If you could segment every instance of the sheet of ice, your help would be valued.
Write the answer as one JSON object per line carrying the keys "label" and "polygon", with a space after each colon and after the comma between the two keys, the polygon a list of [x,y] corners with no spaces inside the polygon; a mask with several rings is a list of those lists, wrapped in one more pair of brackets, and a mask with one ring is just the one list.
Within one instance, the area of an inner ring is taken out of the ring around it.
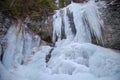
{"label": "sheet of ice", "polygon": [[29,79],[22,77],[21,76],[8,71],[0,61],[0,80],[29,80]]}
{"label": "sheet of ice", "polygon": [[90,66],[90,71],[94,74],[98,76],[106,76],[119,75],[120,77],[120,53],[115,52],[111,50],[105,49],[100,50],[102,49],[99,50],[91,57],[89,61],[90,63],[89,62]]}
{"label": "sheet of ice", "polygon": [[17,24],[12,25],[8,31],[7,36],[7,46],[5,52],[3,56],[2,62],[7,69],[14,68],[15,68],[22,64],[27,62],[28,57],[32,54],[32,48],[37,47],[39,46],[40,42],[40,37],[32,33],[26,32],[25,31],[25,26],[19,23],[16,25]]}
{"label": "sheet of ice", "polygon": [[24,58],[23,60],[25,64],[27,64],[28,58],[29,58],[31,54],[35,54],[32,52],[32,50],[34,47],[38,47],[40,44],[40,37],[37,35],[33,35],[33,33],[31,33],[25,32],[24,37],[24,46],[23,46],[24,48],[23,52]]}
{"label": "sheet of ice", "polygon": [[53,17],[53,42],[56,42],[58,39],[58,41],[61,40],[61,31],[62,23],[61,12],[60,14],[61,11],[60,10],[56,10],[56,13]]}
{"label": "sheet of ice", "polygon": [[[100,79],[101,80],[101,77],[104,80],[104,78],[105,77],[106,77],[105,79],[108,79],[106,78],[112,76],[112,77],[110,79],[113,77],[114,79],[112,80],[116,79],[114,80],[119,80],[120,72],[120,53],[118,53],[110,49],[105,48],[88,43],[81,44],[77,43],[73,43],[71,44],[70,44],[66,46],[64,45],[63,47],[59,47],[55,48],[52,54],[52,56],[48,64],[48,66],[51,70],[53,75],[54,74],[67,74],[72,75],[81,73],[85,73],[86,72],[94,75],[99,77]],[[114,78],[113,76],[116,75]],[[90,68],[90,72],[89,70]]]}
{"label": "sheet of ice", "polygon": [[[67,14],[69,10],[69,8],[64,8],[63,11],[63,18],[65,30],[65,33],[66,39],[71,40],[73,40],[74,36],[74,34],[73,34],[71,29],[72,29],[70,26],[70,22],[68,18],[68,14]],[[61,15],[61,17],[62,17],[62,16]]]}
{"label": "sheet of ice", "polygon": [[22,59],[23,57],[22,53],[23,45],[23,31],[22,26],[21,28],[19,23],[17,26],[17,27],[14,25],[11,27],[10,28],[8,31],[7,38],[7,44],[8,44],[4,54],[3,57],[2,63],[3,63],[5,67],[9,69],[9,68],[13,68],[19,66],[17,65],[21,64]]}
{"label": "sheet of ice", "polygon": [[[78,79],[87,80],[119,80],[119,70],[120,72],[119,64],[120,66],[119,58],[120,54],[117,53],[112,51],[109,49],[104,48],[88,43],[81,44],[79,43],[72,43],[70,44],[62,47],[58,47],[53,50],[53,52],[52,57],[47,65],[45,62],[45,57],[49,52],[51,48],[52,47],[46,46],[44,46],[36,50],[38,51],[30,58],[32,60],[26,65],[22,65],[18,67],[14,70],[11,70],[10,74],[6,72],[8,72],[2,65],[1,71],[3,71],[1,76],[7,78],[4,80],[10,80],[9,77],[10,76],[11,80],[18,80],[20,79],[25,80],[23,79],[32,80],[54,80],[52,79],[59,80],[80,80]],[[18,76],[14,76],[12,77],[11,78],[12,74],[16,74]],[[82,64],[85,63],[87,62],[87,66],[86,64]],[[5,74],[8,74],[8,76],[6,75],[5,77]],[[84,61],[84,59],[88,59],[86,60]],[[78,59],[78,61],[75,60]],[[1,64],[0,66],[1,68]],[[90,68],[90,72],[89,70]],[[46,67],[47,66],[49,67]]]}

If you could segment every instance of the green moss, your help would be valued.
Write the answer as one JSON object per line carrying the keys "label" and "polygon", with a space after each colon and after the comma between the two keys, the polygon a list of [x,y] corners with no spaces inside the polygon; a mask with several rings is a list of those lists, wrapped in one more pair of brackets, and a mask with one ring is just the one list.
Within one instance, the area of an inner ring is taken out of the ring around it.
{"label": "green moss", "polygon": [[59,7],[62,8],[70,4],[71,2],[71,0],[59,0]]}
{"label": "green moss", "polygon": [[8,12],[15,18],[21,18],[22,17],[23,18],[27,16],[30,16],[34,14],[43,14],[41,13],[47,10],[48,11],[53,11],[56,7],[53,1],[55,0],[1,0],[0,3],[0,10],[6,11],[10,11]]}

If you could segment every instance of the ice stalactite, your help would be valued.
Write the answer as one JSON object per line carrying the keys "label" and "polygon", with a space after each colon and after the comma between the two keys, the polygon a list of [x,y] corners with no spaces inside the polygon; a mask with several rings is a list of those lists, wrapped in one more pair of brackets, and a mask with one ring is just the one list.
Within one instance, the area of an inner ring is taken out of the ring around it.
{"label": "ice stalactite", "polygon": [[22,64],[28,63],[27,62],[29,58],[34,52],[32,52],[32,50],[34,47],[38,47],[40,44],[40,37],[31,32],[31,33],[25,29],[25,25],[19,22],[17,23],[19,24],[13,24],[8,31],[6,38],[7,36],[7,47],[3,56],[2,62],[4,66],[8,69],[15,68]]}
{"label": "ice stalactite", "polygon": [[[60,11],[56,11],[56,13],[53,17],[53,28],[54,26],[53,31],[53,42],[56,42],[57,40],[61,40],[61,31],[62,23],[62,19]],[[56,28],[56,26],[57,26],[57,27]]]}
{"label": "ice stalactite", "polygon": [[[58,17],[54,18],[54,22],[53,23],[59,24],[57,25],[53,24],[54,32],[56,31],[57,32],[52,34],[55,35],[58,37],[62,35],[60,34],[61,30],[61,27],[63,27],[61,21],[61,19],[62,17],[65,19],[63,19],[65,30],[66,39],[71,39],[69,40],[74,39],[71,41],[75,42],[84,43],[88,42],[86,43],[91,43],[92,36],[94,35],[98,41],[99,40],[101,43],[102,41],[101,29],[103,28],[103,22],[100,17],[101,16],[97,6],[94,1],[89,1],[88,3],[84,3],[80,4],[76,3],[72,3],[68,6],[62,9],[57,11],[57,13],[53,16],[58,15],[56,16]],[[70,13],[72,13],[71,17],[72,15],[73,17],[73,22],[74,26],[70,24]],[[74,34],[73,35],[74,31],[73,33],[72,28],[75,26],[76,33]],[[64,13],[60,13],[61,10]],[[53,39],[55,39],[55,36],[53,36]],[[58,13],[59,11],[59,15]],[[64,15],[62,16],[60,15]],[[58,20],[59,18],[60,20]],[[59,31],[57,31],[58,29]],[[58,35],[59,33],[59,36]]]}
{"label": "ice stalactite", "polygon": [[[63,15],[64,19],[65,29],[65,33],[66,39],[72,40],[74,37],[74,32],[73,34],[72,29],[70,23],[68,15],[69,16],[70,15],[70,11],[69,8],[65,8],[63,12],[64,16]],[[72,27],[74,27],[73,25]],[[72,15],[71,14],[71,16],[72,16]]]}
{"label": "ice stalactite", "polygon": [[40,43],[40,37],[38,35],[34,35],[33,33],[29,31],[30,32],[26,31],[25,30],[24,37],[24,47],[23,45],[24,48],[23,53],[24,57],[23,62],[25,64],[27,64],[28,61],[30,56],[31,56],[32,53],[34,56],[34,52],[32,50],[33,48],[38,47],[39,47]]}
{"label": "ice stalactite", "polygon": [[[60,32],[65,32],[66,39],[62,38],[62,34],[61,36],[61,40],[56,40],[56,46],[51,54],[51,57],[48,63],[48,66],[51,70],[52,74],[67,74],[72,75],[80,73],[91,73],[97,76],[103,77],[105,76],[109,76],[117,74],[118,76],[120,73],[120,62],[118,62],[120,59],[117,57],[120,57],[120,55],[112,50],[105,48],[92,44],[92,39],[93,35],[95,37],[97,41],[102,42],[102,28],[104,28],[102,19],[101,18],[101,14],[99,10],[100,6],[98,8],[97,4],[99,3],[95,3],[94,0],[91,0],[85,3],[72,3],[66,7],[57,11],[60,12],[61,10],[62,14],[61,12],[56,19],[54,17],[54,20],[56,24],[58,23],[60,24],[59,26],[60,28],[58,29],[58,25],[56,25],[53,26],[54,30],[52,30],[57,32],[52,34],[58,36],[56,35]],[[62,23],[63,21],[64,25],[58,21],[59,17],[61,19],[62,17]],[[64,31],[62,31],[62,27],[64,27]],[[115,65],[113,70],[112,68],[112,66]],[[56,12],[55,16],[57,14]],[[52,37],[55,38],[55,36]],[[119,77],[117,76],[116,76],[117,78]],[[59,31],[56,31],[57,30]],[[98,59],[100,60],[97,60]]]}
{"label": "ice stalactite", "polygon": [[24,38],[23,33],[23,29],[20,24],[16,25],[18,26],[14,25],[11,27],[10,28],[7,34],[7,47],[3,56],[3,58],[2,63],[3,63],[5,67],[9,69],[10,68],[16,67],[20,64],[21,64],[23,56],[22,52],[23,48],[23,36]]}

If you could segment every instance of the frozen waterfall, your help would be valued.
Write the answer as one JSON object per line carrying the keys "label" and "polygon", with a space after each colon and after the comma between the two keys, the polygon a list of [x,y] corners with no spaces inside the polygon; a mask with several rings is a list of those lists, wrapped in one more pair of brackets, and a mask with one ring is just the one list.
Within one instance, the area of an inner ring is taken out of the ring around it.
{"label": "frozen waterfall", "polygon": [[[73,3],[73,2],[69,5],[65,7],[55,11],[55,13],[53,16],[53,41],[56,45],[52,47],[48,45],[40,45],[41,39],[41,38],[30,30],[29,29],[25,24],[18,22],[17,24],[13,24],[8,31],[7,36],[6,34],[7,40],[7,46],[1,62],[0,60],[0,80],[120,80],[120,52],[116,51],[96,45],[92,43],[92,37],[95,37],[98,42],[102,42],[102,29],[104,25],[102,20],[101,17],[101,13],[99,10],[101,7],[97,5],[99,2],[97,3],[93,1],[95,0],[89,0],[88,2],[82,3]],[[49,59],[46,63],[46,58],[48,55]],[[0,44],[0,57],[1,55],[1,49],[2,49]]]}
{"label": "frozen waterfall", "polygon": [[36,35],[31,32],[25,31],[25,27],[24,26],[26,25],[24,25],[19,22],[20,23],[12,25],[8,31],[7,36],[6,34],[7,40],[7,47],[3,56],[3,58],[2,62],[4,66],[8,69],[15,68],[19,66],[24,63],[25,64],[26,64],[28,60],[27,60],[30,56],[31,54],[32,56],[32,48],[34,47],[38,47],[40,43],[40,37]]}
{"label": "frozen waterfall", "polygon": [[[62,40],[62,37],[60,36],[64,36],[60,33],[65,32],[66,39],[69,39],[74,42],[85,43],[91,43],[91,40],[92,36],[95,36],[97,40],[100,40],[98,41],[102,42],[102,35],[101,30],[103,27],[103,22],[100,16],[100,11],[98,10],[99,8],[95,3],[94,1],[89,1],[91,2],[80,4],[76,3],[72,3],[68,6],[62,9],[56,11],[56,13],[53,17],[54,20],[53,25],[53,30],[54,28],[53,35],[53,42],[57,41]],[[64,31],[63,29],[64,27]]]}

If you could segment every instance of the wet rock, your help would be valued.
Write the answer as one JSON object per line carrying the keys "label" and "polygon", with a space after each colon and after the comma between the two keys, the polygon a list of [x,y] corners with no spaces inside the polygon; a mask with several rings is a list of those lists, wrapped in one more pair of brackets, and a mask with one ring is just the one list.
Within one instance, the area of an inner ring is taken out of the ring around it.
{"label": "wet rock", "polygon": [[7,31],[10,26],[12,22],[12,20],[10,16],[5,14],[2,12],[0,12],[0,43],[2,50],[1,54],[3,54],[4,51],[7,43],[6,44],[6,40],[5,36],[7,32]]}
{"label": "wet rock", "polygon": [[35,17],[29,18],[30,19],[26,21],[27,24],[29,29],[30,29],[34,32],[38,34],[41,38],[42,39],[47,42],[51,43],[52,41],[52,33],[53,29],[52,25],[53,19],[52,21],[52,16],[44,17],[42,18],[38,16],[33,16]]}
{"label": "wet rock", "polygon": [[86,0],[71,0],[76,3],[81,3],[85,1],[88,1]]}
{"label": "wet rock", "polygon": [[120,51],[120,37],[119,39],[120,35],[120,1],[115,0],[117,1],[113,3],[115,4],[109,4],[106,9],[105,7],[103,10],[103,14],[104,26],[105,24],[103,31],[103,38],[104,46],[107,47],[115,49],[119,49]]}

